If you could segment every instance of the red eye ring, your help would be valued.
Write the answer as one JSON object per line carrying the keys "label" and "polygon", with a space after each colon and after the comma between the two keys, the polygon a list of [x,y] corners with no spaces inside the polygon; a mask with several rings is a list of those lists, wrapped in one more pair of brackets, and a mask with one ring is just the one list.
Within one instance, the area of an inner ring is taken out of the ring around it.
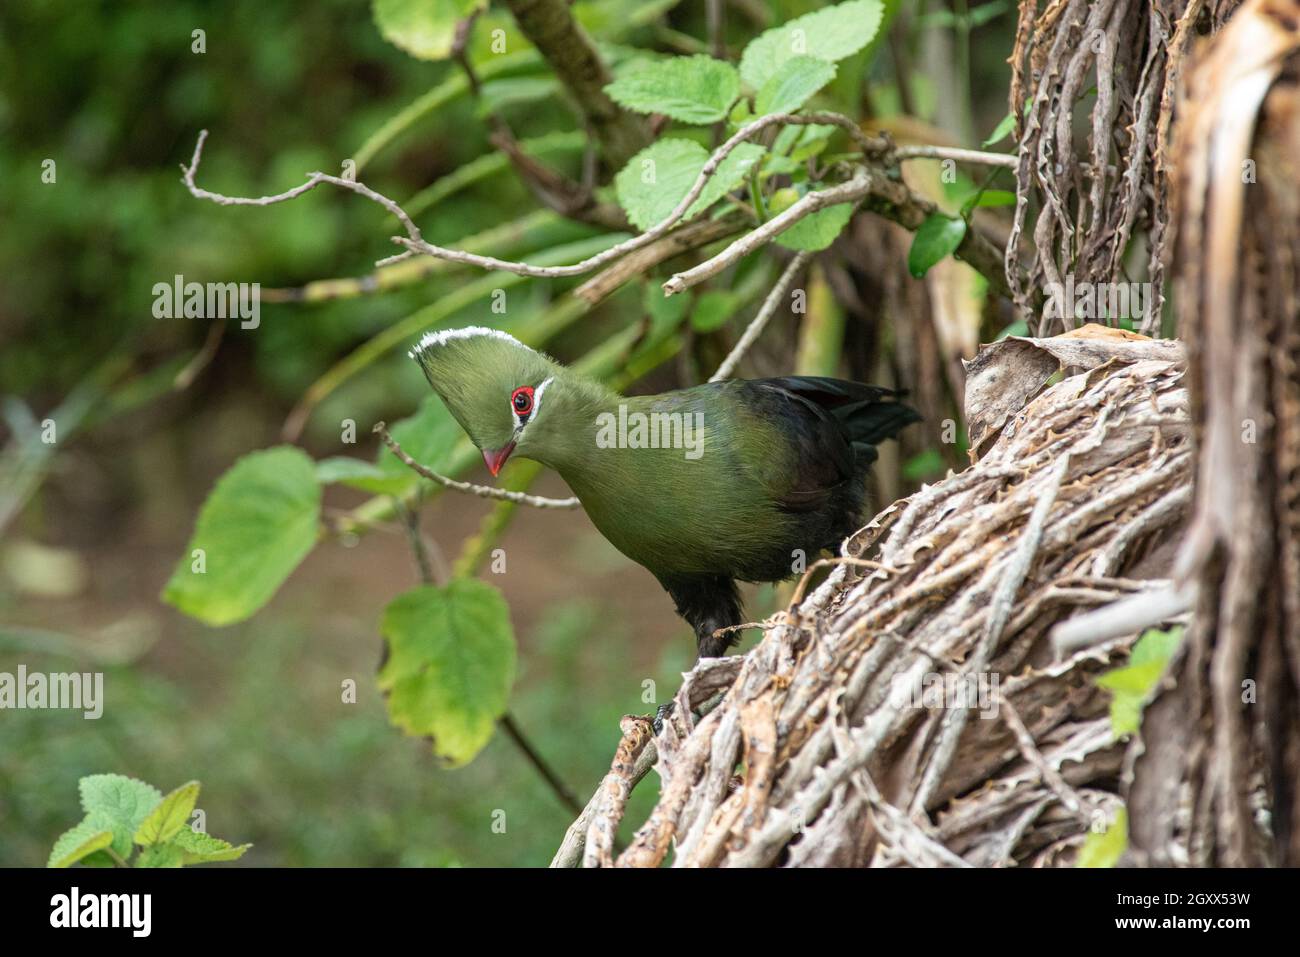
{"label": "red eye ring", "polygon": [[511,397],[511,406],[514,413],[520,416],[526,416],[532,412],[534,404],[534,388],[530,386],[522,386],[514,390]]}

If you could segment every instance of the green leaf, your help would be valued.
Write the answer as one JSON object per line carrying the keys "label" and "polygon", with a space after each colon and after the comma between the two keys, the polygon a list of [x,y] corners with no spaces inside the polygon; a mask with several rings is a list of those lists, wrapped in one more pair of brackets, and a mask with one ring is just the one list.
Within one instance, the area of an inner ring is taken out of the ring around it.
{"label": "green leaf", "polygon": [[385,692],[391,721],[412,736],[432,736],[435,752],[455,767],[470,761],[491,737],[496,720],[504,713],[515,670],[515,644],[506,603],[498,589],[474,579],[456,579],[444,587],[422,586],[402,594],[385,609],[380,630],[388,643],[389,656],[378,676],[379,687]]}
{"label": "green leaf", "polygon": [[1143,634],[1135,645],[1130,660],[1130,664],[1143,665],[1155,662],[1163,667],[1176,651],[1181,642],[1184,630],[1180,625],[1167,630],[1149,629]]}
{"label": "green leaf", "polygon": [[404,476],[391,474],[376,464],[350,456],[336,456],[317,461],[315,468],[316,480],[323,485],[341,484],[375,494],[399,493],[409,484]]}
{"label": "green leaf", "polygon": [[135,843],[146,846],[168,843],[185,825],[196,804],[200,789],[199,781],[190,781],[166,795],[141,824],[134,834]]}
{"label": "green leaf", "polygon": [[960,201],[960,216],[966,220],[974,209],[982,207],[1000,207],[1014,205],[1016,201],[1016,193],[1004,190],[982,189],[973,189]]}
{"label": "green leaf", "polygon": [[109,847],[113,842],[114,835],[111,829],[98,827],[88,818],[67,831],[56,840],[47,863],[48,868],[65,868],[96,852]]}
{"label": "green leaf", "polygon": [[1026,320],[1017,320],[1006,327],[995,337],[995,341],[1004,339],[1011,336],[1028,336],[1029,332]]}
{"label": "green leaf", "polygon": [[851,0],[791,20],[781,26],[766,31],[752,41],[743,52],[740,67],[741,79],[755,90],[761,90],[785,62],[797,56],[807,56],[830,62],[838,61],[863,49],[875,36],[881,25],[884,9],[880,0]]}
{"label": "green leaf", "polygon": [[740,298],[732,292],[721,290],[707,290],[698,297],[691,313],[691,325],[696,332],[707,333],[722,327],[735,312],[740,304]]}
{"label": "green leaf", "polygon": [[1010,206],[1016,204],[1016,193],[1005,190],[990,190],[978,191],[962,207],[968,211],[973,208],[982,207],[986,208]]}
{"label": "green leaf", "polygon": [[1087,868],[1111,868],[1115,866],[1127,848],[1128,840],[1126,808],[1120,808],[1115,819],[1108,828],[1101,832],[1092,831],[1088,834],[1076,860],[1076,867]]}
{"label": "green leaf", "polygon": [[[666,218],[693,186],[709,157],[708,151],[693,141],[677,138],[667,138],[658,141],[634,156],[614,180],[618,201],[633,224],[643,230],[651,228]],[[765,149],[754,144],[742,143],[729,154],[706,184],[701,194],[688,210],[685,218],[690,218],[703,211],[741,184],[753,166],[763,155]]]}
{"label": "green leaf", "polygon": [[634,111],[644,113],[660,113],[683,122],[693,124],[707,124],[723,120],[740,93],[739,75],[731,64],[706,55],[672,57],[650,63],[635,71],[626,73],[604,88],[616,102]]}
{"label": "green leaf", "polygon": [[991,146],[999,142],[1008,136],[1014,131],[1015,125],[1015,118],[1014,113],[1008,112],[998,124],[988,138],[981,144],[986,147]]}
{"label": "green leaf", "polygon": [[837,238],[853,215],[855,204],[845,203],[831,206],[805,217],[777,236],[775,241],[780,245],[789,249],[813,252],[827,248]]}
{"label": "green leaf", "polygon": [[253,845],[247,844],[236,846],[188,827],[184,827],[176,835],[172,843],[183,852],[182,864],[193,864],[232,861],[241,857]]}
{"label": "green leaf", "polygon": [[937,263],[957,250],[965,236],[967,225],[964,220],[950,217],[937,212],[929,215],[915,233],[908,255],[908,267],[912,277],[921,278]]}
{"label": "green leaf", "polygon": [[805,164],[806,160],[823,152],[829,144],[830,138],[836,130],[834,126],[812,124],[804,126],[789,125],[784,127],[773,142],[770,155],[764,165],[764,174],[792,174],[796,179],[806,179]]}
{"label": "green leaf", "polygon": [[1154,687],[1164,672],[1168,662],[1181,641],[1183,628],[1173,628],[1166,631],[1149,629],[1135,645],[1127,666],[1104,672],[1094,680],[1098,686],[1112,692],[1110,713],[1113,732],[1117,738],[1138,731],[1144,705]]}
{"label": "green leaf", "polygon": [[727,118],[729,123],[737,129],[745,125],[755,117],[749,102],[747,99],[742,98],[736,102],[729,113]]}
{"label": "green leaf", "polygon": [[139,868],[180,868],[184,862],[184,852],[180,847],[172,843],[164,843],[144,847],[132,866]]}
{"label": "green leaf", "polygon": [[476,115],[482,119],[511,106],[553,98],[559,89],[558,81],[552,76],[524,76],[502,78],[483,85],[475,109]]}
{"label": "green leaf", "polygon": [[162,799],[161,791],[145,783],[119,774],[98,774],[80,778],[79,789],[82,806],[87,815],[86,821],[99,830],[109,830],[113,833],[112,849],[121,858],[126,859],[132,852],[134,835],[140,826]]}
{"label": "green leaf", "polygon": [[458,22],[476,10],[486,9],[488,0],[373,0],[372,16],[384,39],[411,55],[423,60],[439,60],[450,56]]}
{"label": "green leaf", "polygon": [[755,113],[760,116],[776,113],[791,113],[796,111],[836,76],[835,64],[809,56],[795,56],[783,62],[758,91],[755,100]]}
{"label": "green leaf", "polygon": [[312,461],[303,451],[286,445],[245,455],[219,479],[199,513],[195,531],[162,596],[166,602],[210,625],[225,625],[248,618],[266,603],[316,543],[322,497]]}

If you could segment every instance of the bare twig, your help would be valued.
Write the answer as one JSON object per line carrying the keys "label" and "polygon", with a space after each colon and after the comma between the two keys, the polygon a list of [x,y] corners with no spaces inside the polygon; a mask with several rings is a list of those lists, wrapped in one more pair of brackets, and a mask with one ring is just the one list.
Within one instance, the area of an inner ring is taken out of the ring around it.
{"label": "bare twig", "polygon": [[394,497],[394,510],[401,520],[413,554],[421,581],[427,584],[445,584],[448,577],[445,565],[440,556],[436,572],[426,542],[421,531],[418,499],[409,507],[398,497]]}
{"label": "bare twig", "polygon": [[791,608],[799,604],[802,600],[808,584],[816,571],[821,568],[839,566],[859,567],[898,575],[899,570],[881,562],[849,556],[836,556],[831,558],[819,559],[810,565],[801,577],[792,596],[790,603]]}
{"label": "bare twig", "polygon": [[[456,25],[451,52],[452,57],[460,67],[466,78],[472,97],[477,100],[481,97],[482,84],[467,53],[467,48],[477,19],[482,11],[476,8],[466,17],[460,20]],[[495,122],[499,119],[493,115],[492,120]]]}
{"label": "bare twig", "polygon": [[714,58],[722,60],[727,59],[727,53],[725,33],[725,6],[723,0],[707,0],[706,9],[707,32],[711,54]]}
{"label": "bare twig", "polygon": [[581,507],[579,498],[555,499],[460,481],[438,474],[411,458],[391,436],[383,422],[378,422],[372,430],[381,436],[382,440],[399,459],[418,474],[447,488],[481,497],[502,500],[538,508],[569,509]]}
{"label": "bare twig", "polygon": [[1087,806],[1081,797],[1062,777],[1041,752],[1018,712],[1007,697],[998,692],[997,710],[1013,733],[1023,757],[1037,769],[1043,780],[1057,796],[1063,805],[1072,813],[1086,819]]}
{"label": "bare twig", "polygon": [[995,153],[960,148],[931,145],[903,145],[895,148],[894,155],[899,161],[915,159],[951,159],[959,162],[1015,169],[1018,161],[1016,155]]}
{"label": "bare twig", "polygon": [[811,253],[801,252],[793,257],[764,301],[755,317],[750,323],[735,346],[710,378],[708,382],[717,382],[730,377],[734,372],[741,359],[761,334],[785,298],[787,292],[797,276],[811,258]]}
{"label": "bare twig", "polygon": [[691,223],[622,258],[573,290],[575,296],[593,305],[604,299],[628,281],[646,275],[650,269],[664,261],[689,250],[704,246],[739,232],[746,219],[742,214],[714,219],[706,219]]}
{"label": "bare twig", "polygon": [[[591,822],[600,809],[606,793],[602,787],[597,789],[589,801],[566,831],[565,836],[550,864],[552,868],[575,868],[584,860],[584,851]],[[657,759],[656,747],[652,739],[644,744],[628,777],[630,791],[648,774]]]}
{"label": "bare twig", "polygon": [[775,627],[784,620],[785,613],[782,609],[766,620],[746,622],[716,629],[712,633],[716,638],[734,632],[752,629],[767,631]]}
{"label": "bare twig", "polygon": [[605,92],[605,86],[613,79],[601,55],[587,33],[578,23],[566,0],[506,0],[506,4],[523,34],[542,55],[569,95],[568,99],[580,114],[582,123],[594,136],[609,169],[616,170],[622,167],[634,153],[651,141],[645,118],[623,109]]}
{"label": "bare twig", "polygon": [[405,247],[405,252],[379,261],[376,265],[383,266],[419,254],[487,269],[505,271],[536,278],[556,278],[582,275],[650,243],[664,235],[683,217],[727,156],[742,143],[775,125],[834,125],[846,130],[862,148],[881,152],[882,142],[863,133],[854,122],[838,114],[817,112],[806,114],[773,114],[759,118],[737,131],[712,154],[689,191],[663,221],[645,232],[578,263],[566,266],[534,266],[437,246],[424,240],[421,231],[397,203],[360,182],[319,172],[310,173],[306,182],[281,193],[254,198],[226,196],[198,187],[195,180],[208,131],[199,132],[190,166],[182,166],[182,181],[193,196],[222,205],[267,206],[295,199],[324,183],[356,193],[383,207],[398,219],[407,235],[392,238],[394,242]]}
{"label": "bare twig", "polygon": [[[735,675],[736,659],[701,659],[687,676],[676,698],[679,708],[690,709],[692,700],[701,702],[695,707],[701,716],[707,715],[720,704],[724,696],[721,691],[702,697],[718,686],[727,687]],[[554,868],[573,868],[583,862],[585,845],[592,822],[604,805],[605,787],[603,781],[577,818],[566,831],[565,837],[549,865]],[[650,771],[659,758],[656,742],[652,739],[639,743],[640,749],[630,773],[623,769],[620,773],[626,782],[628,795]],[[617,828],[619,822],[613,818],[611,828]]]}
{"label": "bare twig", "polygon": [[[862,795],[872,809],[876,826],[886,841],[889,850],[899,855],[915,866],[968,868],[969,864],[940,843],[919,823],[909,818],[900,809],[886,801],[866,768],[859,768],[848,780]],[[848,729],[844,723],[840,696],[833,696],[828,703],[828,725],[837,757],[844,758],[853,748]]]}
{"label": "bare twig", "polygon": [[1193,583],[1179,587],[1171,583],[1157,590],[1144,591],[1059,623],[1051,631],[1051,641],[1058,655],[1063,656],[1078,649],[1100,643],[1115,637],[1140,631],[1182,614],[1194,607],[1197,590]]}
{"label": "bare twig", "polygon": [[173,380],[173,387],[178,391],[187,389],[216,356],[226,329],[227,322],[222,320],[212,323],[203,345]]}
{"label": "bare twig", "polygon": [[525,736],[511,713],[507,712],[498,721],[508,735],[566,809],[575,814],[581,813],[581,806],[573,792],[548,765]]}
{"label": "bare twig", "polygon": [[662,285],[666,295],[677,294],[719,273],[740,259],[764,245],[798,221],[822,209],[843,203],[858,202],[870,192],[872,175],[865,167],[858,167],[850,180],[830,188],[808,193],[784,211],[736,241],[710,259],[688,270],[673,276]]}

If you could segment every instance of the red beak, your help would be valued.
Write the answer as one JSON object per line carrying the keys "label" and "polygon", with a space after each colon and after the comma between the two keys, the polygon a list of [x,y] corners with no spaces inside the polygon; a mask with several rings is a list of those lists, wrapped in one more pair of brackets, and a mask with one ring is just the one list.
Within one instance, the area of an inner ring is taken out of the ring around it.
{"label": "red beak", "polygon": [[499,450],[482,450],[483,458],[488,469],[493,476],[497,476],[499,472],[515,448],[516,443],[513,440]]}

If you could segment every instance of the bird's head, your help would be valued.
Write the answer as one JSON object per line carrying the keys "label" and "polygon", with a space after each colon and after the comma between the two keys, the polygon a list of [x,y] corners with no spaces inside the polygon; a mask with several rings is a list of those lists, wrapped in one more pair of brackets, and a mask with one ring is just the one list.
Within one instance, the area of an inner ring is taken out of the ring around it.
{"label": "bird's head", "polygon": [[481,452],[488,469],[495,477],[513,452],[530,458],[529,451],[542,448],[545,440],[546,405],[557,376],[563,376],[563,367],[502,331],[480,326],[427,333],[408,354],[419,363],[428,381]]}

